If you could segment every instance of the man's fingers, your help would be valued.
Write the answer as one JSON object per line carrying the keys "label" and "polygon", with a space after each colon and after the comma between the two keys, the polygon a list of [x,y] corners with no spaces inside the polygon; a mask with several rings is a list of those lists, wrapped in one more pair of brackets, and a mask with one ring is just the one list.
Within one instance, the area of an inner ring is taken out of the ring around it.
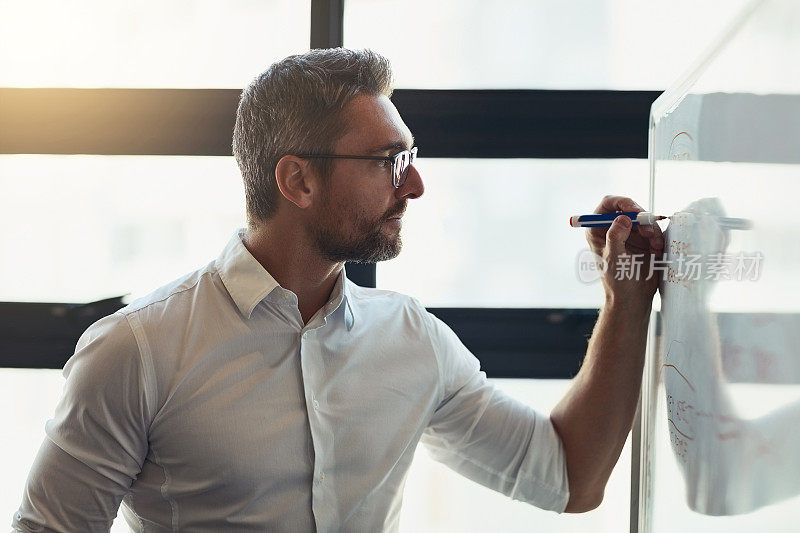
{"label": "man's fingers", "polygon": [[606,240],[609,256],[607,259],[609,263],[616,262],[616,258],[626,253],[626,242],[631,233],[632,223],[630,219],[626,216],[619,216],[613,222],[606,235]]}
{"label": "man's fingers", "polygon": [[589,228],[587,231],[587,239],[592,246],[596,246],[602,248],[606,241],[606,235],[609,228],[598,227],[594,228]]}
{"label": "man's fingers", "polygon": [[634,211],[639,212],[643,211],[642,207],[629,197],[609,195],[604,197],[596,209],[594,213],[599,214],[619,211],[628,212]]}
{"label": "man's fingers", "polygon": [[[658,224],[644,226],[640,225],[631,228],[631,224],[627,228],[627,247],[630,253],[657,253],[663,249],[664,243],[662,232]],[[598,214],[621,212],[643,212],[643,208],[630,197],[616,195],[609,195],[604,197],[594,212]],[[610,228],[588,228],[587,235],[587,240],[594,251],[599,252],[607,245]]]}
{"label": "man's fingers", "polygon": [[[627,237],[625,243],[625,248],[628,254],[659,254],[663,252],[664,244],[664,239],[661,230],[655,226],[650,236],[646,236],[639,230],[640,226],[632,226],[627,232]],[[587,239],[591,247],[595,252],[599,253],[604,249],[608,242],[608,234],[611,228],[599,228],[601,231],[593,231],[598,228],[593,228],[592,230],[587,231]]]}

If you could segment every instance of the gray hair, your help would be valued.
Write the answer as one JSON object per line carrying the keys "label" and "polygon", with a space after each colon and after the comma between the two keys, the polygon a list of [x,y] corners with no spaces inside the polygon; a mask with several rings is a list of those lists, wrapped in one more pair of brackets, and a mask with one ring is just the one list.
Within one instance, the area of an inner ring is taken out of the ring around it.
{"label": "gray hair", "polygon": [[[248,225],[253,228],[273,216],[277,209],[279,192],[275,175],[277,163],[284,155],[305,153],[318,154],[332,153],[336,143],[346,131],[347,125],[342,112],[354,97],[361,94],[392,96],[392,74],[390,62],[382,56],[370,50],[350,50],[342,48],[312,50],[303,54],[290,56],[273,64],[250,83],[242,92],[237,111],[233,137],[232,149],[244,181]],[[314,159],[309,162],[324,178],[330,174],[330,162],[324,159]]]}

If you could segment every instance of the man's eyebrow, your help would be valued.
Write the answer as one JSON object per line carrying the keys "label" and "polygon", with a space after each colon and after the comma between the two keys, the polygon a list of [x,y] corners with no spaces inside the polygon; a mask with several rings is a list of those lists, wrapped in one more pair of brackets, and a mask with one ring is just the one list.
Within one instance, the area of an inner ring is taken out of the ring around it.
{"label": "man's eyebrow", "polygon": [[395,141],[384,145],[374,149],[369,152],[371,154],[393,150],[400,151],[406,150],[411,148],[414,144],[414,139],[412,135],[410,146],[402,141]]}

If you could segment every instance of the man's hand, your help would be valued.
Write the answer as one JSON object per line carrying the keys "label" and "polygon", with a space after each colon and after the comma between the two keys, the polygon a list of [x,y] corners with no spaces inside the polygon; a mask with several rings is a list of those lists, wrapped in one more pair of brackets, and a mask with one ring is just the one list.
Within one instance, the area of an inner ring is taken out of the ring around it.
{"label": "man's hand", "polygon": [[[664,240],[661,229],[657,224],[633,226],[629,217],[619,216],[609,228],[592,228],[587,231],[587,239],[593,252],[603,258],[606,267],[603,279],[607,303],[625,302],[629,305],[634,304],[649,306],[660,280],[659,271],[655,271],[648,281],[651,263],[654,258],[660,258],[663,252]],[[619,196],[605,196],[595,211],[596,214],[619,212],[643,212],[642,208],[630,198]],[[620,270],[624,264],[630,269],[639,261],[638,272],[632,271],[632,279],[620,275]]]}

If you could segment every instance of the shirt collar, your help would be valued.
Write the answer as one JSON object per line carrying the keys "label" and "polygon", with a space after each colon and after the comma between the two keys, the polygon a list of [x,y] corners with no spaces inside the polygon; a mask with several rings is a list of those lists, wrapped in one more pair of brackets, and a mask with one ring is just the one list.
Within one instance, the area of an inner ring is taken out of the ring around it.
{"label": "shirt collar", "polygon": [[[345,324],[348,331],[352,329],[355,319],[354,315],[353,302],[354,302],[352,293],[353,283],[347,278],[345,268],[343,268],[340,274],[340,279],[343,285],[343,300],[345,304],[344,314]],[[337,279],[337,284],[339,283]]]}
{"label": "shirt collar", "polygon": [[[243,316],[249,319],[255,307],[280,285],[270,274],[253,256],[244,245],[242,239],[247,228],[238,228],[216,260],[215,264],[223,283],[237,307]],[[341,304],[345,303],[344,318],[348,331],[353,328],[354,318],[354,312],[352,304],[352,282],[346,278],[345,271],[343,268],[332,292],[332,298],[327,304],[326,315],[334,312]]]}

